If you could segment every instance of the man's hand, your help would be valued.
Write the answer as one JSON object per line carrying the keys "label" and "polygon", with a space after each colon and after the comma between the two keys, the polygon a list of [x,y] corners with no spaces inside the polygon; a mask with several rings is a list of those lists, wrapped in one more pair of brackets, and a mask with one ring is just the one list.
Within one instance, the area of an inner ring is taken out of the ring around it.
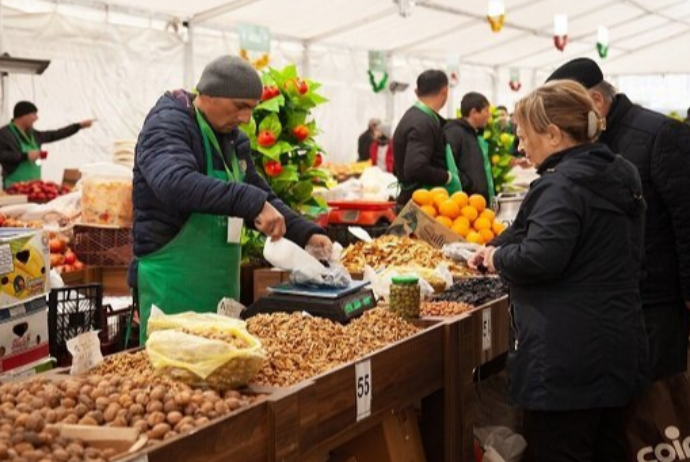
{"label": "man's hand", "polygon": [[87,119],[89,120],[85,120],[79,123],[80,128],[84,129],[85,128],[90,128],[95,120],[96,119]]}
{"label": "man's hand", "polygon": [[284,236],[286,232],[286,227],[285,220],[282,214],[267,201],[262,210],[255,220],[255,225],[258,230],[275,241]]}
{"label": "man's hand", "polygon": [[40,159],[41,155],[41,154],[40,150],[34,150],[32,151],[28,151],[27,154],[28,161],[35,162]]}
{"label": "man's hand", "polygon": [[319,260],[329,261],[333,252],[333,245],[331,241],[327,236],[320,234],[313,234],[307,243],[306,247],[310,252],[313,256]]}
{"label": "man's hand", "polygon": [[476,251],[468,261],[468,266],[475,270],[484,268],[491,272],[495,273],[496,271],[493,260],[494,252],[498,249],[492,246],[488,246],[483,248]]}

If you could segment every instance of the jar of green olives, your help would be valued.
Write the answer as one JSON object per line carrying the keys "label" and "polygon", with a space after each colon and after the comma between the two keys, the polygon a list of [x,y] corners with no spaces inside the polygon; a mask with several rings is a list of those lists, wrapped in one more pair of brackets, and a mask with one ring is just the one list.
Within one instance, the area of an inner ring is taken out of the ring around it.
{"label": "jar of green olives", "polygon": [[392,278],[392,283],[390,289],[390,302],[389,306],[390,310],[398,313],[404,318],[418,318],[420,313],[420,290],[419,281],[416,276],[397,276]]}

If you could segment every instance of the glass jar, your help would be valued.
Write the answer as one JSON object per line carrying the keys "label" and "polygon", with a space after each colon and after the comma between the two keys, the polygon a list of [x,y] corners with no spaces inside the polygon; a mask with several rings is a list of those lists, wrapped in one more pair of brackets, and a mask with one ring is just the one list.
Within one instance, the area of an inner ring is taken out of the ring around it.
{"label": "glass jar", "polygon": [[389,306],[390,310],[396,312],[406,319],[413,318],[418,318],[420,314],[420,299],[421,295],[418,277],[412,276],[397,276],[392,278],[392,283],[390,289],[390,301]]}

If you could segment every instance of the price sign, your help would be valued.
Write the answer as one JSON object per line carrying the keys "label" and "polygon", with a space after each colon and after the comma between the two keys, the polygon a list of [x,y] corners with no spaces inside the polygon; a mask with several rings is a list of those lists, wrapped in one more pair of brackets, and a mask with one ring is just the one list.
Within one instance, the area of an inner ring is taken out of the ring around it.
{"label": "price sign", "polygon": [[100,347],[100,340],[98,337],[98,331],[90,331],[67,341],[67,349],[72,355],[72,364],[70,374],[75,375],[85,373],[103,362],[103,358]]}
{"label": "price sign", "polygon": [[355,364],[356,380],[355,384],[356,398],[357,421],[359,421],[370,416],[371,414],[371,406],[373,390],[371,368],[371,363],[369,359]]}
{"label": "price sign", "polygon": [[492,325],[491,327],[492,315],[490,307],[482,312],[482,351],[490,351],[492,343]]}
{"label": "price sign", "polygon": [[217,314],[225,316],[236,319],[241,319],[241,313],[245,307],[241,304],[232,299],[228,298],[223,298],[218,305],[217,310]]}

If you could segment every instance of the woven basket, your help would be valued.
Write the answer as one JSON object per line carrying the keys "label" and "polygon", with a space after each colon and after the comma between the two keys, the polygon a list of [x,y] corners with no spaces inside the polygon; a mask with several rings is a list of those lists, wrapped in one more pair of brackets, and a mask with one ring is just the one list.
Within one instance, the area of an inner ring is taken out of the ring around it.
{"label": "woven basket", "polygon": [[74,248],[75,252],[81,261],[88,265],[105,267],[116,266],[128,266],[133,257],[132,238],[132,231],[128,228],[102,228],[79,225],[74,226]]}

